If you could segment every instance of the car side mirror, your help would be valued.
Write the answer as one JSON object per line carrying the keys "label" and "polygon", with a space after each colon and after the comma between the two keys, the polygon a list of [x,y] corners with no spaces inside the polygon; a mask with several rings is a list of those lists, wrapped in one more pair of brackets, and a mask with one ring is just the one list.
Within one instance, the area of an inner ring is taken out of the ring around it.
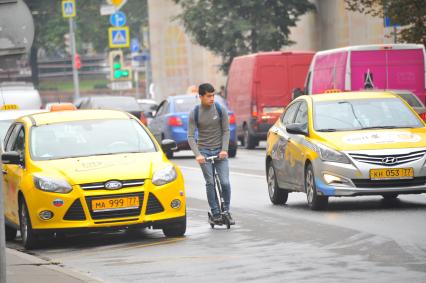
{"label": "car side mirror", "polygon": [[161,141],[161,147],[164,152],[171,151],[176,151],[177,149],[177,145],[175,141],[170,139],[165,139]]}
{"label": "car side mirror", "polygon": [[305,94],[304,90],[303,90],[299,88],[294,88],[292,92],[292,100],[296,99],[296,98]]}
{"label": "car side mirror", "polygon": [[290,124],[286,126],[286,131],[290,134],[298,134],[306,136],[308,135],[308,132],[306,130],[306,124],[302,123],[293,123],[295,124]]}
{"label": "car side mirror", "polygon": [[7,164],[22,165],[23,161],[21,157],[21,154],[15,151],[10,151],[12,152],[6,152],[1,155],[2,161],[3,164]]}

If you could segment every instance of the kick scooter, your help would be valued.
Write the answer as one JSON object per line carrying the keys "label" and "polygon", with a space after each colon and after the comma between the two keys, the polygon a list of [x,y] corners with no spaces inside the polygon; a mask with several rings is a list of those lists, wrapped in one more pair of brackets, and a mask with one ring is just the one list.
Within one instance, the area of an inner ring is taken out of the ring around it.
{"label": "kick scooter", "polygon": [[227,213],[225,213],[224,208],[224,199],[222,193],[222,188],[218,174],[215,167],[215,159],[218,159],[218,156],[210,156],[212,157],[207,157],[206,160],[212,164],[212,170],[214,181],[215,199],[217,203],[220,210],[220,213],[222,217],[222,221],[220,223],[214,222],[212,214],[208,211],[208,220],[212,229],[215,225],[222,226],[222,225],[226,225],[227,229],[230,229],[231,224]]}

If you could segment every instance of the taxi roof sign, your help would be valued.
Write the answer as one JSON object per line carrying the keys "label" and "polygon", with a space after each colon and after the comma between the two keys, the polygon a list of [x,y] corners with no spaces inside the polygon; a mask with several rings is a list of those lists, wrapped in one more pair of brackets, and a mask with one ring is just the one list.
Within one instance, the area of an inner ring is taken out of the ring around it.
{"label": "taxi roof sign", "polygon": [[6,104],[2,106],[1,109],[2,110],[18,110],[19,108],[19,106],[15,104]]}

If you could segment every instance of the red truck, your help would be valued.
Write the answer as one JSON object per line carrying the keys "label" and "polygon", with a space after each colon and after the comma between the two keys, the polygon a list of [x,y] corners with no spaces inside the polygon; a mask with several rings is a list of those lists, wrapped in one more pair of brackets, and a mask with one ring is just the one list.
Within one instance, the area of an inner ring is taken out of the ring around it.
{"label": "red truck", "polygon": [[236,57],[233,60],[230,69],[225,94],[230,107],[235,112],[237,127],[237,135],[243,146],[248,149],[252,149],[256,147],[261,140],[266,140],[266,136],[269,129],[279,117],[285,107],[291,102],[293,89],[299,88],[303,87],[304,83],[314,52],[283,52],[264,52],[248,55]]}

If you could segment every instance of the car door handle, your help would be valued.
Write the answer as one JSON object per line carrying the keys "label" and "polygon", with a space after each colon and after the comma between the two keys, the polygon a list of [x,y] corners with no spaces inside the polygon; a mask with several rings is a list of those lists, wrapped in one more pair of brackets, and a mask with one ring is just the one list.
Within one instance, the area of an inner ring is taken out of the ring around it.
{"label": "car door handle", "polygon": [[7,174],[7,170],[3,169],[2,170],[3,175],[6,175]]}

